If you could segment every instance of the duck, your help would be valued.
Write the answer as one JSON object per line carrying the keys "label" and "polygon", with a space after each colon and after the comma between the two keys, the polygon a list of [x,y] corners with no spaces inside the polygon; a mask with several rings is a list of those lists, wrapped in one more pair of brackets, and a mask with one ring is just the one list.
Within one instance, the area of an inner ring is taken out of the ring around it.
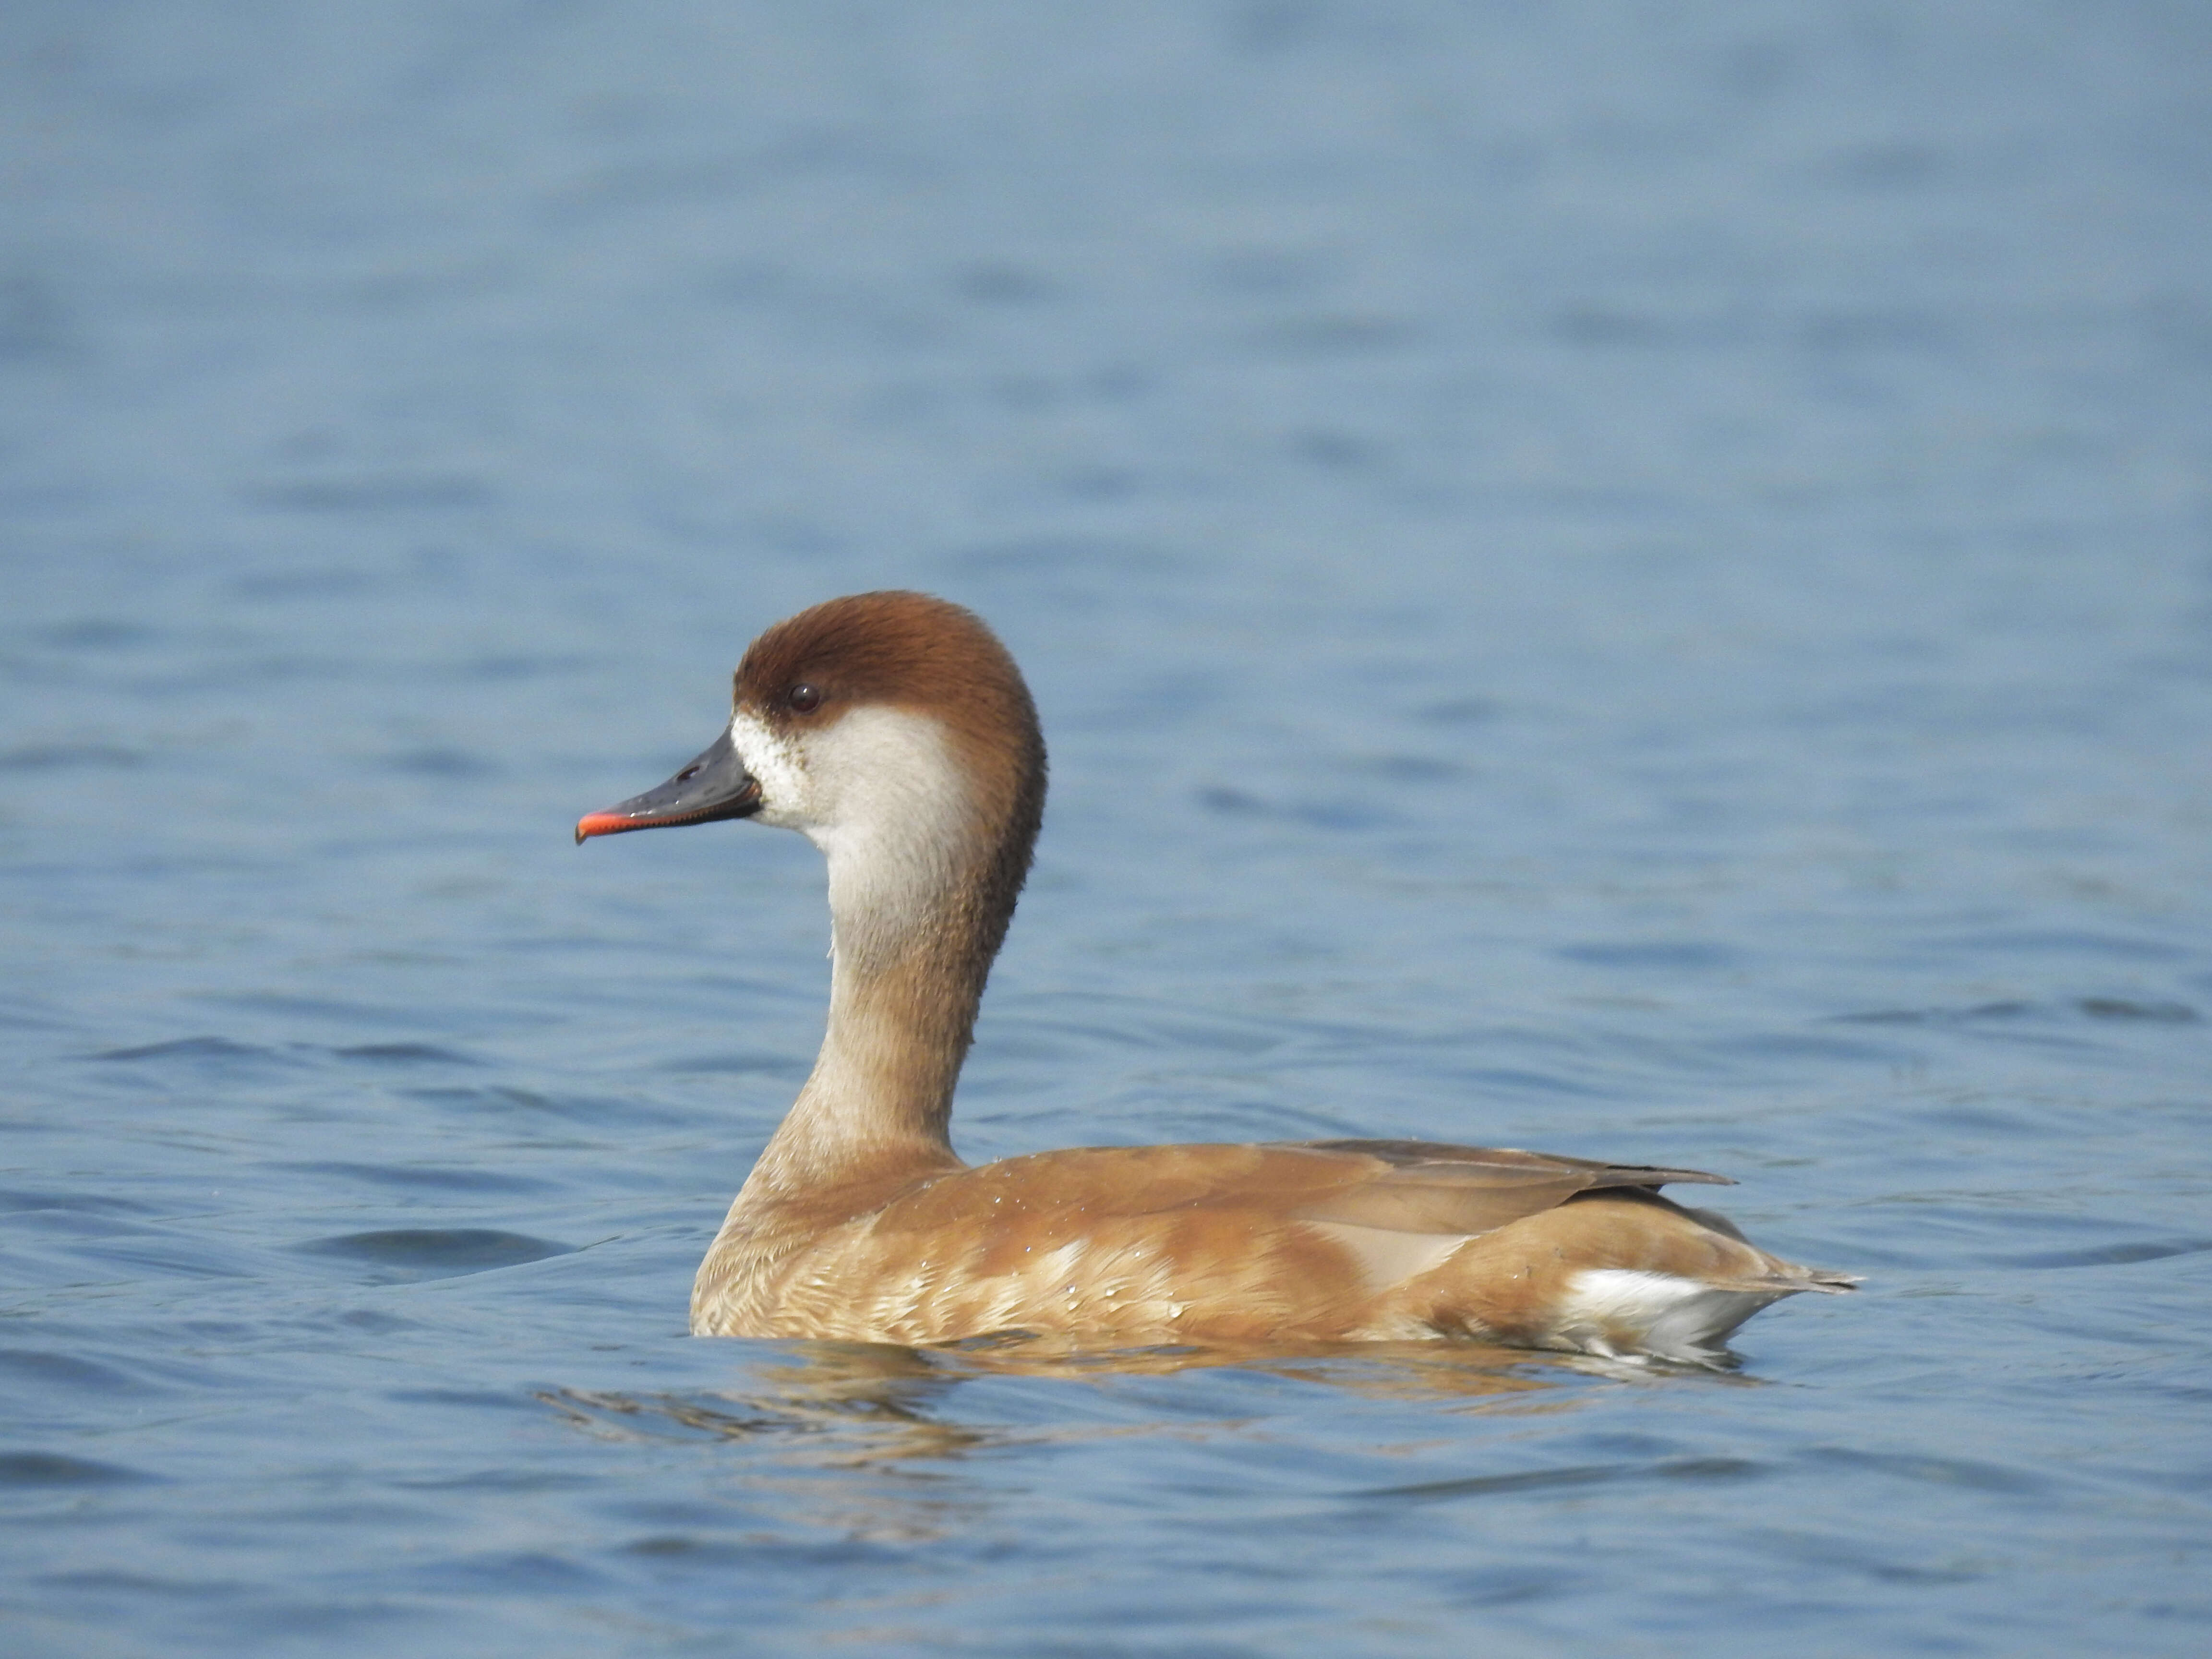
{"label": "duck", "polygon": [[743,654],[722,733],[664,784],[577,821],[575,840],[738,819],[799,831],[825,856],[831,924],[831,983],[825,1033],[810,1076],[744,1182],[696,1273],[690,1313],[694,1334],[930,1346],[1044,1338],[1079,1350],[1285,1347],[1455,1340],[1634,1361],[1730,1364],[1727,1338],[1751,1316],[1788,1296],[1850,1291],[1852,1275],[1795,1265],[1755,1247],[1723,1216],[1675,1203],[1662,1186],[1735,1184],[1698,1170],[1396,1139],[1067,1148],[968,1165],[950,1139],[954,1095],[988,979],[1030,867],[1046,794],[1047,755],[1036,706],[1015,660],[985,623],[963,606],[921,592],[884,590],[828,599],[767,629]]}

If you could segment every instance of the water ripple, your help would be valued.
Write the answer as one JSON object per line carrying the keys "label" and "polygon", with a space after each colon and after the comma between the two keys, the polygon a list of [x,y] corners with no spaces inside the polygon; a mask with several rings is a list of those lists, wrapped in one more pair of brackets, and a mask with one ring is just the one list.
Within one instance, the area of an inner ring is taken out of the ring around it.
{"label": "water ripple", "polygon": [[357,1261],[378,1269],[380,1277],[399,1276],[416,1280],[466,1275],[511,1267],[573,1252],[576,1247],[513,1232],[482,1228],[383,1229],[306,1241],[293,1247],[301,1252]]}
{"label": "water ripple", "polygon": [[0,1487],[100,1487],[140,1484],[152,1480],[155,1477],[121,1465],[52,1453],[19,1451],[0,1453]]}

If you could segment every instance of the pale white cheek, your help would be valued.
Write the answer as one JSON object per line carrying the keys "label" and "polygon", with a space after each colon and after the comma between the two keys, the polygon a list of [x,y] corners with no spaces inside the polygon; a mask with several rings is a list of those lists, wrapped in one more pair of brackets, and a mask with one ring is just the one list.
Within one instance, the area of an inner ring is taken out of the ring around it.
{"label": "pale white cheek", "polygon": [[827,855],[831,904],[841,947],[865,947],[878,939],[894,939],[923,919],[961,861],[971,855],[975,827],[970,789],[942,725],[927,715],[875,705],[853,708],[834,721],[780,732],[754,714],[741,712],[732,719],[732,744],[763,789],[758,822],[801,831]]}
{"label": "pale white cheek", "polygon": [[826,851],[881,838],[887,847],[903,842],[915,856],[936,857],[959,832],[967,815],[969,792],[940,724],[927,716],[880,706],[855,708],[834,723],[793,737],[807,778],[809,830]]}
{"label": "pale white cheek", "polygon": [[927,921],[971,849],[974,824],[969,788],[941,725],[932,718],[902,710],[875,707],[854,709],[839,720],[799,738],[810,781],[809,817],[800,827],[826,855],[837,950],[866,953],[878,945],[890,945]]}
{"label": "pale white cheek", "polygon": [[733,715],[730,729],[731,740],[747,771],[761,786],[763,805],[755,817],[763,823],[776,827],[807,829],[812,818],[811,793],[806,769],[793,745],[755,714],[741,712]]}

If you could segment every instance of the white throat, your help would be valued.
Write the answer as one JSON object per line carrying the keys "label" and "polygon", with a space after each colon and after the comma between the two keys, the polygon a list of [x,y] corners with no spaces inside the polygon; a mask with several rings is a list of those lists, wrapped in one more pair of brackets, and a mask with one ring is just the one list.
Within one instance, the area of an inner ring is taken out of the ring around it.
{"label": "white throat", "polygon": [[878,705],[855,708],[819,731],[780,733],[756,715],[741,712],[732,719],[732,744],[763,790],[760,823],[800,830],[823,852],[827,861],[834,949],[842,965],[886,964],[953,896],[966,872],[977,830],[973,796],[942,723],[923,714]]}
{"label": "white throat", "polygon": [[827,1029],[816,1064],[793,1109],[747,1182],[746,1194],[804,1191],[889,1151],[897,1157],[952,1157],[946,1135],[952,1094],[981,987],[971,967],[969,886],[981,872],[984,830],[971,788],[945,726],[926,714],[882,706],[861,706],[825,726],[780,732],[749,713],[733,717],[731,739],[763,796],[758,821],[804,832],[826,855],[832,923],[832,985]]}

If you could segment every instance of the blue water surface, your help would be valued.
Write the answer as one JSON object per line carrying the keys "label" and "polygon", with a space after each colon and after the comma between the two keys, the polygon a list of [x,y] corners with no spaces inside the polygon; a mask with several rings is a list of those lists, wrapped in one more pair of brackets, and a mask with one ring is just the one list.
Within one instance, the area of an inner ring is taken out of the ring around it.
{"label": "blue water surface", "polygon": [[[558,1656],[848,1652],[1117,1656],[2190,1655],[2212,1638],[2212,14],[2189,3],[1238,4],[146,3],[0,12],[0,1634],[10,1655]],[[1730,1172],[1725,1211],[1777,1252],[1868,1276],[1856,1298],[1799,1298],[1746,1328],[1735,1374],[1595,1367],[1468,1348],[1084,1361],[689,1339],[691,1268],[811,1060],[827,981],[819,861],[800,841],[744,824],[571,847],[574,818],[657,781],[712,738],[744,641],[802,604],[883,585],[926,587],[978,608],[1026,665],[1054,746],[1054,793],[1036,873],[988,1000],[957,1126],[971,1158],[1060,1145],[1370,1134],[1473,1140]]]}

